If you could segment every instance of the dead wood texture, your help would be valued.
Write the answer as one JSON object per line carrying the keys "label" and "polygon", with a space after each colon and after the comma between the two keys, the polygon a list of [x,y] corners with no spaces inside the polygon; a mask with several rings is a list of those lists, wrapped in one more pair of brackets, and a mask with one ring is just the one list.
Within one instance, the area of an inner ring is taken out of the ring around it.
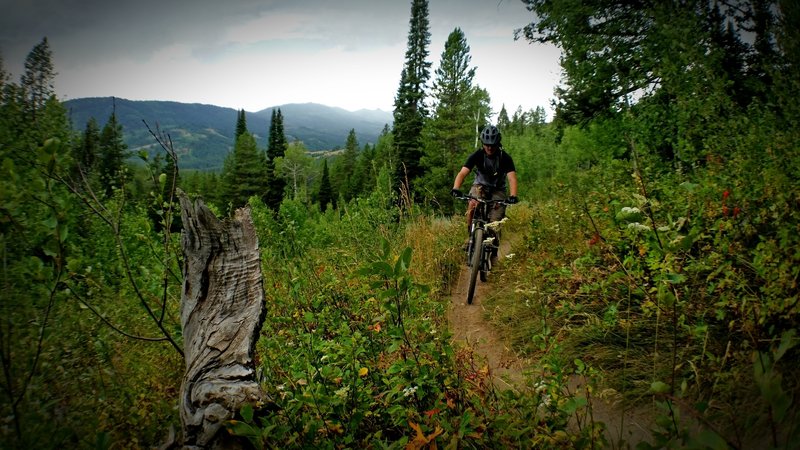
{"label": "dead wood texture", "polygon": [[181,309],[186,369],[181,388],[180,407],[184,448],[231,448],[236,446],[223,426],[246,403],[257,403],[264,398],[256,378],[254,356],[255,346],[266,313],[257,237],[248,207],[237,210],[233,219],[219,221],[200,199],[193,203],[184,193],[180,193],[181,216],[184,228],[182,235],[182,248],[184,257],[182,302]]}

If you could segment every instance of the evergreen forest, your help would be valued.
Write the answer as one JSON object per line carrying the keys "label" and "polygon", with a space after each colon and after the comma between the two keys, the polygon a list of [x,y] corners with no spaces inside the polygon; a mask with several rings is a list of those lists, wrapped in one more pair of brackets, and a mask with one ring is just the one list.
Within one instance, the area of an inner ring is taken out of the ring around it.
{"label": "evergreen forest", "polygon": [[[287,141],[282,110],[272,110],[269,130],[251,130],[243,109],[236,119],[236,138],[220,172],[183,170],[168,134],[149,124],[158,155],[132,154],[115,113],[91,119],[76,133],[53,87],[56,70],[46,37],[30,51],[18,81],[0,66],[0,448],[56,448],[130,449],[179,446],[181,423],[177,404],[185,366],[181,316],[182,270],[180,192],[203,201],[220,219],[248,206],[257,232],[267,314],[255,349],[258,377],[268,401],[244,405],[223,432],[240,437],[243,448],[484,448],[791,449],[800,446],[800,367],[798,282],[800,266],[800,3],[790,0],[578,1],[522,0],[530,12],[530,24],[511,33],[530,44],[549,43],[561,48],[562,81],[555,93],[555,114],[549,121],[543,108],[491,111],[491,94],[476,83],[467,34],[455,27],[442,49],[431,49],[427,0],[411,0],[408,45],[394,102],[393,121],[374,144],[359,144],[355,128],[337,151],[311,154],[300,141]],[[491,294],[481,300],[483,319],[497,330],[508,349],[531,363],[521,386],[501,390],[475,349],[453,342],[447,309],[466,306],[450,298],[451,287],[464,266],[464,204],[450,196],[453,178],[475,146],[480,128],[496,123],[505,149],[514,159],[520,184],[520,203],[509,209],[505,231],[514,249],[490,274]],[[651,414],[647,440],[609,434],[594,405],[609,397]],[[253,134],[269,135],[264,148]]]}

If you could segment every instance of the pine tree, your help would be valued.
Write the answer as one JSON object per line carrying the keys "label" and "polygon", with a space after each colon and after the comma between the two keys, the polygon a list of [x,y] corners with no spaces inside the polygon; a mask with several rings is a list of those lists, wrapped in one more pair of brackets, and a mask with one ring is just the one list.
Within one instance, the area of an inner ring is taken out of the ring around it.
{"label": "pine tree", "polygon": [[330,180],[327,160],[324,160],[322,174],[317,195],[317,199],[320,205],[321,211],[326,211],[329,204],[334,208],[336,207],[336,197],[334,194]]}
{"label": "pine tree", "polygon": [[397,164],[396,147],[394,144],[393,134],[391,129],[388,124],[385,124],[381,132],[375,145],[375,158],[376,162],[379,166],[378,169],[385,167],[389,170],[390,173],[394,173]]}
{"label": "pine tree", "polygon": [[427,0],[412,0],[410,28],[404,66],[402,70],[400,82],[394,104],[394,143],[397,149],[398,158],[395,177],[397,183],[405,183],[407,179],[410,184],[424,172],[420,161],[422,154],[422,132],[428,113],[424,102],[426,94],[425,89],[430,76],[431,63],[427,61],[430,38]]}
{"label": "pine tree", "polygon": [[521,135],[524,131],[526,125],[528,121],[528,113],[524,112],[521,106],[519,106],[515,112],[512,117],[510,125],[509,130],[512,134]]}
{"label": "pine tree", "polygon": [[231,208],[231,210],[246,205],[251,196],[263,197],[267,187],[266,159],[263,151],[259,150],[254,136],[248,131],[246,123],[246,115],[244,110],[240,110],[237,116],[236,137],[233,150],[225,159],[221,178],[223,196],[221,200],[223,209]]}
{"label": "pine tree", "polygon": [[272,159],[284,156],[288,144],[284,129],[283,116],[279,107],[278,109],[272,111],[269,134],[269,139],[267,153],[268,158]]}
{"label": "pine tree", "polygon": [[243,109],[238,112],[237,119],[235,137],[237,140],[239,136],[248,132],[245,113]]}
{"label": "pine tree", "polygon": [[497,126],[500,130],[505,131],[510,128],[510,120],[506,109],[505,104],[503,104],[500,111],[498,115]]}
{"label": "pine tree", "polygon": [[437,199],[437,203],[443,206],[448,213],[452,210],[452,201],[443,201],[449,198],[441,198],[447,193],[467,151],[471,149],[475,135],[474,127],[476,123],[482,124],[489,110],[488,106],[478,101],[477,90],[473,85],[476,68],[470,66],[470,57],[465,35],[461,29],[456,28],[448,37],[435,78],[432,91],[432,96],[435,106],[434,116],[429,120],[425,128],[425,133],[427,144],[422,162],[427,171],[421,183],[427,196]]}
{"label": "pine tree", "polygon": [[25,62],[25,70],[21,78],[21,86],[25,110],[31,120],[36,121],[38,112],[42,110],[49,99],[54,96],[55,91],[54,86],[54,79],[56,75],[52,61],[52,54],[46,36],[41,42],[34,47],[28,55]]}
{"label": "pine tree", "polygon": [[233,209],[245,206],[251,196],[261,196],[265,190],[265,186],[263,169],[265,165],[264,153],[258,149],[255,139],[251,133],[245,132],[237,138],[234,149],[226,159],[223,171],[223,180],[225,196],[223,200]]}
{"label": "pine tree", "polygon": [[374,166],[376,162],[376,156],[377,154],[375,146],[366,143],[358,156],[352,177],[354,181],[355,188],[354,197],[358,197],[362,194],[369,193],[375,188],[375,182],[377,175],[377,170]]}
{"label": "pine tree", "polygon": [[5,144],[11,141],[11,140],[16,133],[12,126],[14,121],[11,112],[13,108],[15,97],[15,93],[16,86],[9,83],[10,75],[5,69],[2,56],[0,52],[0,142]]}
{"label": "pine tree", "polygon": [[78,141],[73,151],[73,165],[74,163],[73,176],[77,179],[85,178],[88,181],[94,173],[99,161],[101,155],[100,142],[100,128],[95,118],[91,117],[87,122],[85,129],[81,137]]}
{"label": "pine tree", "polygon": [[347,202],[355,197],[360,187],[358,181],[353,178],[358,156],[358,143],[355,130],[351,129],[347,138],[344,151],[342,155],[339,159],[341,163],[340,169],[337,173],[337,180],[339,180],[339,191]]}
{"label": "pine tree", "polygon": [[10,74],[6,71],[3,58],[2,53],[0,53],[0,104],[5,104],[6,88],[8,81],[10,78]]}
{"label": "pine tree", "polygon": [[266,159],[266,170],[269,183],[265,196],[265,203],[276,212],[279,209],[284,193],[286,186],[286,181],[276,173],[275,166],[276,159],[284,157],[288,145],[284,132],[283,117],[280,109],[275,110],[273,109],[271,118]]}
{"label": "pine tree", "polygon": [[115,110],[113,110],[101,133],[99,141],[100,151],[100,157],[97,169],[98,174],[103,191],[106,197],[110,197],[113,193],[114,188],[118,188],[124,185],[126,180],[124,166],[125,161],[128,156],[127,146],[123,140],[123,132],[121,124],[118,123]]}

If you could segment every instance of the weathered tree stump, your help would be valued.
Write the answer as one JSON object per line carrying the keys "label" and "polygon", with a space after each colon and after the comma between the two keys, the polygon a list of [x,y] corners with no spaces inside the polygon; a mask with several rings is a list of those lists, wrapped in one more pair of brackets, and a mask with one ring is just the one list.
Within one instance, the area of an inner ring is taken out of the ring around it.
{"label": "weathered tree stump", "polygon": [[223,426],[245,403],[256,403],[263,399],[263,393],[257,381],[254,359],[255,347],[266,312],[257,237],[248,207],[236,210],[233,220],[219,221],[200,199],[193,204],[186,194],[180,192],[181,216],[184,229],[182,233],[182,248],[184,257],[183,284],[181,311],[186,369],[181,388],[180,407],[184,448],[229,448],[237,446]]}

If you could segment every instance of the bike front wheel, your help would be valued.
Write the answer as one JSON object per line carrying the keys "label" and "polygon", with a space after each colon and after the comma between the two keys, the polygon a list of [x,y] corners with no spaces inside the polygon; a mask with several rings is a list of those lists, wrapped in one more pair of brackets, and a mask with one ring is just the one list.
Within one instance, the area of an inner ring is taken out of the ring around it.
{"label": "bike front wheel", "polygon": [[484,249],[484,245],[483,241],[484,233],[483,229],[478,228],[474,231],[472,252],[470,256],[469,286],[467,296],[467,304],[472,304],[474,295],[477,278],[478,274],[481,270],[481,260]]}

